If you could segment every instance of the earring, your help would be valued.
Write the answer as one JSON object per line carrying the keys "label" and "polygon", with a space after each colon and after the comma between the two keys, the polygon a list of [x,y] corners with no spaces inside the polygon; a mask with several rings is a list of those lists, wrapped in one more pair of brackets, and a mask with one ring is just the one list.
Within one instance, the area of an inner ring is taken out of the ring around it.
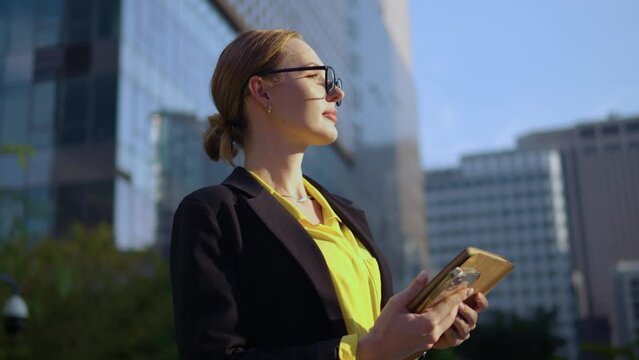
{"label": "earring", "polygon": [[267,113],[270,114],[271,114],[272,110],[272,108],[271,104],[268,104],[268,106],[266,110]]}

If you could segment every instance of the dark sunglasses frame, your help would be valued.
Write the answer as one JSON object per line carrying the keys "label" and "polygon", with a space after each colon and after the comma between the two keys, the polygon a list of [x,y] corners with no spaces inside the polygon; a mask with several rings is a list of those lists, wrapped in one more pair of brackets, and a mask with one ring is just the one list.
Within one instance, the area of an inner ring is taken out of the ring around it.
{"label": "dark sunglasses frame", "polygon": [[[323,65],[325,66],[318,66],[298,67],[278,69],[256,73],[255,75],[260,76],[265,76],[274,74],[278,73],[291,72],[313,70],[325,70],[325,78],[324,76],[326,94],[329,95],[334,91],[336,86],[343,90],[341,78],[337,77],[334,69],[330,66]],[[329,68],[333,76],[333,77],[329,83]],[[342,101],[340,100],[336,102],[336,106],[340,106]]]}

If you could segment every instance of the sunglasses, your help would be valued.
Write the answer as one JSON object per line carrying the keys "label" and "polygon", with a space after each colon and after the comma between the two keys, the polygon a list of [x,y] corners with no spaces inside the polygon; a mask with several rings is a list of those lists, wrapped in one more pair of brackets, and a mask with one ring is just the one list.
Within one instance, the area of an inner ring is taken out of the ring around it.
{"label": "sunglasses", "polygon": [[[291,72],[313,70],[325,70],[324,83],[327,96],[333,94],[336,87],[343,89],[342,84],[342,80],[336,76],[334,69],[330,66],[323,65],[325,66],[316,66],[300,67],[286,68],[273,70],[257,73],[254,75],[260,76],[264,76],[278,73]],[[341,100],[336,102],[337,107],[341,105]]]}

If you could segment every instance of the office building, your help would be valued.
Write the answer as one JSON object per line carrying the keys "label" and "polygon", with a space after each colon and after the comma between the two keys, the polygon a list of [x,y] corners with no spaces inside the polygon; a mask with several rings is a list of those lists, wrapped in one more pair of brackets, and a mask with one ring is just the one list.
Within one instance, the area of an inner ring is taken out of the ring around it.
{"label": "office building", "polygon": [[578,296],[580,341],[620,342],[620,335],[615,331],[621,326],[614,321],[615,306],[613,286],[610,276],[619,260],[635,260],[639,258],[639,152],[639,117],[620,117],[612,115],[607,119],[583,122],[573,127],[532,133],[518,138],[519,149],[554,149],[559,152],[563,163],[563,175],[566,192],[575,291]]}
{"label": "office building", "polygon": [[[102,222],[112,224],[118,247],[125,249],[145,247],[160,241],[158,233],[166,233],[170,207],[194,182],[185,181],[170,190],[176,179],[167,166],[172,157],[197,148],[194,144],[162,150],[177,136],[195,131],[214,110],[209,97],[209,80],[220,52],[238,32],[252,28],[281,27],[299,30],[327,64],[332,65],[344,82],[347,96],[340,110],[339,139],[334,146],[309,150],[303,170],[334,192],[353,199],[356,205],[366,210],[374,236],[390,260],[397,287],[408,281],[427,263],[423,217],[422,176],[419,166],[416,134],[416,106],[406,39],[402,40],[408,26],[405,1],[389,12],[387,2],[337,1],[316,2],[312,1],[194,0],[51,0],[13,0],[0,2],[0,145],[30,144],[36,151],[25,170],[13,155],[0,155],[0,189],[12,195],[1,199],[2,230],[10,228],[11,219],[24,218],[29,236],[62,235],[75,220],[90,225]],[[188,179],[219,179],[232,171],[229,166],[208,162],[203,176],[188,175]],[[186,171],[194,171],[202,163],[194,158],[190,164],[181,164]],[[162,130],[174,126],[175,135]]]}
{"label": "office building", "polygon": [[153,174],[150,165],[155,152],[150,140],[153,114],[164,109],[189,112],[201,118],[213,110],[207,92],[210,70],[219,52],[235,36],[235,30],[212,5],[204,1],[188,0],[178,2],[89,0],[43,1],[2,1],[0,28],[0,60],[3,66],[0,138],[2,144],[30,144],[36,151],[26,170],[19,169],[13,156],[2,156],[2,187],[16,194],[11,216],[26,219],[26,230],[31,235],[64,234],[69,225],[76,221],[89,225],[103,222],[112,224],[118,245],[122,248],[139,248],[155,242],[151,229],[157,222],[152,195]]}
{"label": "office building", "polygon": [[199,120],[192,114],[160,112],[151,116],[151,125],[150,142],[154,148],[154,157],[149,164],[152,168],[151,191],[151,197],[155,205],[154,228],[153,232],[158,248],[163,255],[168,256],[173,213],[184,196],[194,190],[209,184],[216,184],[222,182],[227,175],[228,166],[220,163],[213,163],[202,150],[202,142],[201,137],[206,128],[207,124]]}
{"label": "office building", "polygon": [[500,254],[510,259],[515,265],[515,270],[490,293],[491,311],[499,310],[530,318],[538,308],[556,311],[555,335],[563,339],[565,343],[560,354],[574,360],[577,354],[574,324],[576,315],[571,287],[571,276],[569,258],[569,238],[561,161],[558,151],[535,151],[507,151],[470,155],[463,157],[458,167],[428,171],[426,188],[428,233],[431,258],[436,270],[441,269],[465,247],[474,246]]}
{"label": "office building", "polygon": [[[639,339],[639,260],[631,261],[620,261],[616,264],[613,281],[615,302],[616,306],[615,316],[617,327],[617,333],[619,337],[619,344],[623,346],[633,346]],[[638,353],[635,345],[635,356],[639,355]]]}

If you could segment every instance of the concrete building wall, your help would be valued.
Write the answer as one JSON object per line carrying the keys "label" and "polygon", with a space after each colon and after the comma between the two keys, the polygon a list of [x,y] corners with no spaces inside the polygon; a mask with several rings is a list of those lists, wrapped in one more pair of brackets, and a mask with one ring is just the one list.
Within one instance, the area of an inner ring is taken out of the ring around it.
{"label": "concrete building wall", "polygon": [[[630,261],[619,261],[616,265],[614,275],[613,273],[614,292],[616,307],[615,317],[617,326],[617,332],[619,336],[619,343],[624,346],[630,345],[639,341],[639,260],[634,260]],[[635,357],[638,351],[635,346]]]}
{"label": "concrete building wall", "polygon": [[[564,165],[563,175],[567,190],[574,276],[577,294],[581,295],[579,313],[585,327],[593,327],[583,332],[595,337],[582,340],[606,340],[610,338],[618,344],[619,336],[615,330],[619,326],[615,323],[613,289],[610,277],[618,260],[631,260],[639,258],[639,171],[639,117],[618,118],[613,117],[606,120],[581,123],[572,128],[539,132],[520,137],[518,147],[522,149],[557,149],[561,154]],[[601,326],[599,319],[605,320],[609,326]],[[610,334],[607,328],[613,329]]]}
{"label": "concrete building wall", "polygon": [[437,270],[441,269],[465,247],[474,246],[491,251],[509,258],[515,265],[515,270],[490,293],[491,311],[499,310],[524,316],[532,316],[537,308],[556,311],[557,320],[554,332],[567,342],[560,354],[575,360],[577,352],[574,325],[576,315],[571,287],[568,230],[561,161],[558,153],[553,151],[507,151],[464,156],[459,167],[428,171],[426,189],[429,245],[433,262]]}

